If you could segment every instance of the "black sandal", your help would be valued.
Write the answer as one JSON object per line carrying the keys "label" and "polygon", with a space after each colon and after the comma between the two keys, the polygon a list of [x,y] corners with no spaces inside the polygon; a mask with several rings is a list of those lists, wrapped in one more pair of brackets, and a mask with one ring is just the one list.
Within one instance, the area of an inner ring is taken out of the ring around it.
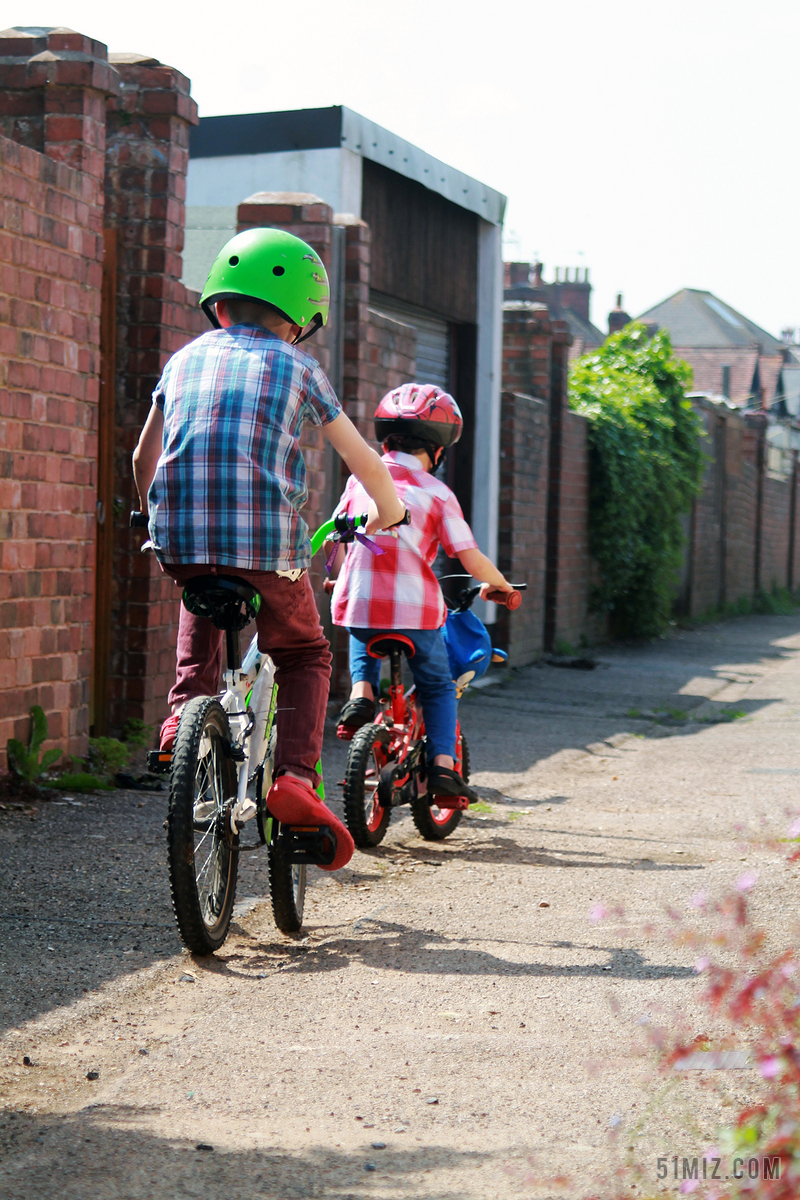
{"label": "black sandal", "polygon": [[427,791],[432,796],[438,795],[456,797],[463,797],[472,803],[480,801],[478,796],[455,770],[434,764],[428,768],[427,781]]}
{"label": "black sandal", "polygon": [[370,723],[375,719],[376,707],[375,701],[365,697],[348,700],[343,707],[337,719],[337,726],[356,730]]}

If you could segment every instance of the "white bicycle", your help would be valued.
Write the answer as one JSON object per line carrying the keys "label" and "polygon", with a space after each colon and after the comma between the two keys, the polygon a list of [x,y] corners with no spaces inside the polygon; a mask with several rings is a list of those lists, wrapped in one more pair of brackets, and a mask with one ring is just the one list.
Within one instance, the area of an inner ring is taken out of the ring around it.
{"label": "white bicycle", "polygon": [[[149,769],[169,775],[169,802],[167,822],[168,861],[173,905],[182,941],[194,953],[209,954],[220,948],[227,936],[234,906],[240,852],[267,845],[272,911],[279,930],[290,934],[302,928],[307,864],[331,865],[336,853],[336,833],[328,826],[305,827],[280,824],[268,811],[266,799],[272,783],[276,734],[277,687],[272,659],[259,651],[255,636],[240,663],[239,633],[256,616],[261,599],[256,589],[243,579],[227,574],[192,578],[184,588],[182,602],[191,613],[208,618],[226,634],[227,665],[220,697],[194,697],[182,710],[172,752],[150,751]],[[327,538],[349,542],[368,518],[347,519],[341,530],[330,521],[312,538],[312,552]],[[240,845],[240,832],[250,819],[256,818],[260,842],[248,847]],[[317,794],[324,798],[322,774],[318,764]],[[142,526],[143,514],[131,514],[131,525]]]}

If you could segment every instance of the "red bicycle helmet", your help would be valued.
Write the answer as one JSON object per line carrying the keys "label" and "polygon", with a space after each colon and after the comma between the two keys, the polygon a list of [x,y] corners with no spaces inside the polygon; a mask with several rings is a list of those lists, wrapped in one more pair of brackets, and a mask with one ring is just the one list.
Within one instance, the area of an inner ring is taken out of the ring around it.
{"label": "red bicycle helmet", "polygon": [[383,444],[391,435],[413,436],[436,446],[448,447],[459,441],[463,428],[463,419],[458,406],[453,397],[435,385],[429,384],[407,383],[386,394],[380,402],[374,416],[376,439]]}

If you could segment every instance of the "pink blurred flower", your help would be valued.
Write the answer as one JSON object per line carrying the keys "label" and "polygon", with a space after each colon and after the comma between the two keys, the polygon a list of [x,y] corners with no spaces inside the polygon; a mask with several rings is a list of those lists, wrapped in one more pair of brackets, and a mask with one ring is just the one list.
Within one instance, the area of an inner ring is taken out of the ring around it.
{"label": "pink blurred flower", "polygon": [[705,908],[708,898],[706,891],[700,891],[691,899],[690,903],[692,907],[700,909]]}
{"label": "pink blurred flower", "polygon": [[591,921],[596,923],[604,919],[608,916],[608,911],[602,903],[597,903],[592,906],[589,916]]}
{"label": "pink blurred flower", "polygon": [[683,1180],[679,1190],[681,1194],[687,1194],[698,1190],[699,1186],[699,1180]]}
{"label": "pink blurred flower", "polygon": [[797,818],[790,827],[787,834],[791,837],[795,837],[800,836],[800,818]]}
{"label": "pink blurred flower", "polygon": [[710,965],[710,959],[706,956],[702,956],[696,960],[693,970],[698,974],[699,974],[706,970]]}
{"label": "pink blurred flower", "polygon": [[780,1072],[781,1068],[781,1060],[779,1057],[771,1056],[760,1061],[759,1066],[760,1072],[764,1078],[769,1079],[775,1078]]}
{"label": "pink blurred flower", "polygon": [[747,871],[740,876],[736,883],[737,890],[744,892],[749,890],[754,886],[757,881],[758,877],[757,873],[753,871]]}

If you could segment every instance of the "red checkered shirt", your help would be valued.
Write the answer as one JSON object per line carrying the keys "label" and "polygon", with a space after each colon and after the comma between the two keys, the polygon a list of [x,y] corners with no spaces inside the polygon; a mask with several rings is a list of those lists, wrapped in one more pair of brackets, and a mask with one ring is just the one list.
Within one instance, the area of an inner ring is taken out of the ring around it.
{"label": "red checkered shirt", "polygon": [[[356,543],[350,544],[333,593],[332,619],[336,625],[380,630],[438,629],[446,622],[446,608],[441,589],[432,569],[440,544],[451,558],[477,545],[454,494],[445,484],[424,470],[416,456],[395,451],[383,455],[400,499],[411,514],[411,524],[400,528],[396,537],[390,534],[370,535],[385,553],[374,556],[368,548]],[[336,511],[354,516],[367,511],[369,497],[359,482],[351,475]]]}

